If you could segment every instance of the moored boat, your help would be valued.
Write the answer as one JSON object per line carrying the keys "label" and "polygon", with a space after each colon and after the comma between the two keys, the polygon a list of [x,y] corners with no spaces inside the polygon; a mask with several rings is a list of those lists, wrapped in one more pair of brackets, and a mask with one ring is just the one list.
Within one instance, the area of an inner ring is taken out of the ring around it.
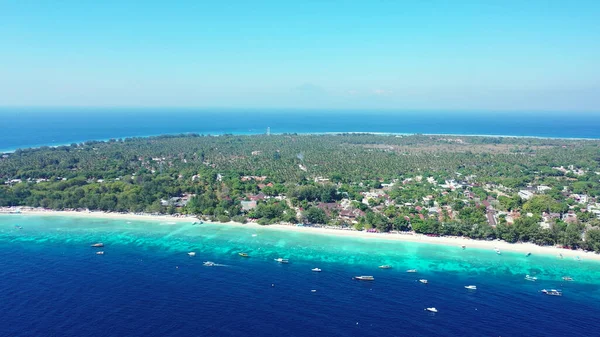
{"label": "moored boat", "polygon": [[563,278],[562,276],[562,280],[567,281],[573,281],[573,278],[572,278],[568,276],[564,276]]}
{"label": "moored boat", "polygon": [[91,247],[99,248],[104,247],[104,244],[102,243],[94,243],[96,244],[92,244]]}
{"label": "moored boat", "polygon": [[381,265],[377,268],[382,269],[390,269],[393,267],[390,265]]}
{"label": "moored boat", "polygon": [[281,258],[277,258],[273,260],[281,264],[285,264],[289,263],[289,260],[287,259]]}
{"label": "moored boat", "polygon": [[188,252],[187,254],[191,257],[195,256],[197,254],[194,252]]}
{"label": "moored boat", "polygon": [[415,273],[418,271],[415,269],[411,269],[407,270],[407,273]]}
{"label": "moored boat", "polygon": [[439,311],[434,307],[430,307],[423,310],[427,311],[432,312],[434,313],[436,313]]}
{"label": "moored boat", "polygon": [[95,255],[104,255],[104,251],[99,251],[95,253],[97,254]]}
{"label": "moored boat", "polygon": [[546,290],[548,289],[544,289],[540,291],[546,295],[553,296],[562,296],[562,291],[560,290],[552,289]]}
{"label": "moored boat", "polygon": [[314,268],[310,270],[313,272],[319,272],[323,271],[319,268]]}
{"label": "moored boat", "polygon": [[525,277],[525,280],[530,281],[537,281],[538,279],[537,277],[533,276],[527,274]]}
{"label": "moored boat", "polygon": [[526,254],[526,258],[527,257],[531,256],[531,252],[529,252]]}
{"label": "moored boat", "polygon": [[428,280],[424,279],[421,279],[418,281],[424,284],[428,284]]}
{"label": "moored boat", "polygon": [[478,288],[474,285],[468,285],[464,287],[467,289],[471,290],[475,290]]}
{"label": "moored boat", "polygon": [[249,256],[248,254],[244,252],[242,252],[238,253],[239,256],[244,257],[249,257]]}
{"label": "moored boat", "polygon": [[372,276],[356,276],[352,278],[355,280],[366,281],[374,281],[374,277]]}
{"label": "moored boat", "polygon": [[464,245],[461,245],[461,247],[463,250],[466,249],[466,245],[462,244]]}

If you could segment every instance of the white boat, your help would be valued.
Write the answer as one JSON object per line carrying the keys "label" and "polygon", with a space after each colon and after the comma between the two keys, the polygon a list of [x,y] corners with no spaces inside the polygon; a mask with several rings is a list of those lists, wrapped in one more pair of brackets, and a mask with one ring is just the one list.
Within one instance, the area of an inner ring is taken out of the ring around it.
{"label": "white boat", "polygon": [[381,265],[377,268],[382,269],[390,269],[393,267],[390,265]]}
{"label": "white boat", "polygon": [[214,262],[210,261],[207,261],[203,262],[204,267],[205,266],[207,266],[211,267],[217,265]]}
{"label": "white boat", "polygon": [[104,251],[99,251],[95,253],[97,254],[95,255],[104,255]]}
{"label": "white boat", "polygon": [[311,270],[311,271],[315,272],[319,272],[323,271],[319,268],[314,268],[312,269]]}
{"label": "white boat", "polygon": [[525,280],[534,282],[537,281],[537,277],[532,276],[528,275],[526,275],[525,278]]}
{"label": "white boat", "polygon": [[501,251],[497,248],[494,249],[497,254],[500,255],[501,255]]}
{"label": "white boat", "polygon": [[464,287],[467,289],[471,290],[475,290],[478,288],[474,285],[469,285]]}
{"label": "white boat", "polygon": [[374,281],[374,277],[372,276],[356,276],[352,278],[356,280],[367,281]]}
{"label": "white boat", "polygon": [[104,247],[104,244],[102,243],[94,243],[96,244],[92,244],[91,247],[98,248]]}
{"label": "white boat", "polygon": [[197,254],[194,252],[189,252],[187,254],[191,257],[193,257]]}
{"label": "white boat", "polygon": [[540,291],[546,295],[553,296],[562,296],[562,291],[554,289],[551,289],[549,290],[544,289]]}
{"label": "white boat", "polygon": [[290,263],[289,262],[289,260],[287,259],[281,258],[277,258],[273,260],[277,262],[279,263],[284,264]]}
{"label": "white boat", "polygon": [[463,250],[466,249],[466,245],[462,244],[464,245],[461,245],[461,247]]}
{"label": "white boat", "polygon": [[407,273],[415,273],[418,271],[415,269],[411,269],[407,270]]}
{"label": "white boat", "polygon": [[572,278],[568,276],[564,276],[563,278],[562,276],[562,280],[567,281],[574,281],[573,278]]}
{"label": "white boat", "polygon": [[313,293],[317,291],[314,289],[310,291],[313,292]]}
{"label": "white boat", "polygon": [[434,307],[428,307],[430,308],[426,308],[425,310],[431,312],[436,313],[439,311]]}
{"label": "white boat", "polygon": [[531,256],[531,252],[529,252],[526,254],[526,258],[527,257]]}
{"label": "white boat", "polygon": [[418,281],[424,284],[428,284],[428,280],[424,279],[421,279]]}

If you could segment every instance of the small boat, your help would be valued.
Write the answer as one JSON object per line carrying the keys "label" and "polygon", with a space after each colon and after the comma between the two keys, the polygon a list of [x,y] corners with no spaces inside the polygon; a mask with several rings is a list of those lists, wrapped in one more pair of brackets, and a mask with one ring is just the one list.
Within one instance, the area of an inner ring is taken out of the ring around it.
{"label": "small boat", "polygon": [[577,261],[581,261],[580,257],[578,256],[577,255],[574,259]]}
{"label": "small boat", "polygon": [[201,221],[196,221],[191,224],[193,225],[200,225],[204,223]]}
{"label": "small boat", "polygon": [[464,245],[461,245],[461,247],[463,250],[466,249],[466,245],[462,244]]}
{"label": "small boat", "polygon": [[561,252],[559,255],[560,260],[561,259],[563,259],[563,256]]}
{"label": "small boat", "polygon": [[92,244],[91,247],[99,248],[104,247],[104,244],[102,243],[94,243],[96,244]]}
{"label": "small boat", "polygon": [[574,281],[573,278],[572,278],[568,276],[564,276],[563,278],[562,276],[562,280],[567,281]]}
{"label": "small boat", "polygon": [[418,271],[415,269],[411,269],[407,270],[407,273],[415,273]]}
{"label": "small boat", "polygon": [[501,251],[497,248],[494,249],[497,254],[500,255],[501,255]]}
{"label": "small boat", "polygon": [[287,259],[281,258],[277,258],[273,260],[281,264],[285,264],[289,263],[289,260]]}
{"label": "small boat", "polygon": [[381,265],[377,268],[382,269],[392,269],[392,266],[390,265]]}
{"label": "small boat", "polygon": [[317,291],[314,289],[310,291],[313,292],[313,293]]}
{"label": "small boat", "polygon": [[430,307],[423,310],[427,311],[432,312],[434,313],[436,313],[439,311],[434,307]]}
{"label": "small boat", "polygon": [[526,254],[526,258],[527,257],[531,256],[531,252],[529,252]]}
{"label": "small boat", "polygon": [[97,254],[95,255],[104,255],[104,251],[99,251],[95,253]]}
{"label": "small boat", "polygon": [[319,272],[323,271],[319,268],[314,268],[310,270],[313,272]]}
{"label": "small boat", "polygon": [[546,295],[553,296],[562,296],[562,291],[554,289],[551,289],[549,290],[544,289],[540,291]]}
{"label": "small boat", "polygon": [[474,285],[469,285],[464,287],[467,289],[471,290],[475,290],[478,288]]}
{"label": "small boat", "polygon": [[424,279],[421,279],[418,281],[424,284],[428,284],[428,280]]}
{"label": "small boat", "polygon": [[355,280],[366,281],[374,281],[374,277],[372,276],[356,276],[352,278]]}
{"label": "small boat", "polygon": [[189,252],[187,254],[191,257],[193,257],[197,254],[194,252]]}
{"label": "small boat", "polygon": [[256,234],[252,234],[252,237],[256,237],[258,235]]}
{"label": "small boat", "polygon": [[247,253],[241,252],[237,254],[240,256],[243,257],[249,257],[249,255]]}
{"label": "small boat", "polygon": [[528,275],[526,275],[525,278],[525,280],[534,282],[537,281],[537,277],[532,276]]}
{"label": "small boat", "polygon": [[211,267],[217,265],[214,262],[210,261],[207,261],[203,262],[204,267],[205,266],[207,266]]}
{"label": "small boat", "polygon": [[18,225],[15,225],[15,228],[20,229],[24,228],[23,227]]}

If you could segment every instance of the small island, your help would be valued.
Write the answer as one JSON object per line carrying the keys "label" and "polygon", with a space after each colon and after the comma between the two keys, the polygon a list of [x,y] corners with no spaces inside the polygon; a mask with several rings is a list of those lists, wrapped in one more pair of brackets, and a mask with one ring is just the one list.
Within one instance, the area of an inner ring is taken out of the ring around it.
{"label": "small island", "polygon": [[244,136],[240,135],[209,136],[191,134],[185,135],[93,141],[65,146],[19,150],[0,155],[0,206],[6,211],[20,206],[57,210],[85,210],[135,214],[140,213],[193,216],[206,221],[268,224],[286,224],[351,229],[370,232],[410,232],[431,236],[456,236],[482,240],[500,239],[510,243],[523,242],[600,252],[600,204],[596,202],[600,194],[600,140],[585,140],[429,135],[384,135],[362,134],[303,135],[293,134]]}

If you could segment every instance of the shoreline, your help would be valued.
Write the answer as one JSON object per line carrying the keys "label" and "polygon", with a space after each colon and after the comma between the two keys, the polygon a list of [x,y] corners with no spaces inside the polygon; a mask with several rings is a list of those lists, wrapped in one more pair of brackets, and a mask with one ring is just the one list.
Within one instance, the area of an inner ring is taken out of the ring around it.
{"label": "shoreline", "polygon": [[[497,138],[512,138],[535,139],[565,140],[576,141],[599,141],[600,137],[596,138],[539,136],[523,135],[502,135],[480,134],[460,134],[438,133],[412,133],[408,132],[404,133],[382,132],[370,131],[334,131],[312,132],[298,132],[288,131],[290,132],[272,133],[272,135],[294,134],[303,135],[332,135],[355,134],[364,134],[380,136],[413,136],[417,135],[430,136],[474,137]],[[183,135],[197,134],[203,136],[211,135],[212,136],[219,136],[229,134],[243,136],[261,135],[265,133],[239,132],[201,132],[192,132],[152,134],[154,135],[111,137],[115,139],[140,138],[148,138],[164,136]],[[44,147],[48,147],[55,148],[63,146],[68,146],[73,143],[81,144],[89,141],[108,142],[112,138],[105,139],[90,139],[82,141],[73,141],[65,143],[57,143],[35,144],[24,147],[0,149],[0,153],[8,154],[13,153],[18,150],[37,149]]]}
{"label": "shoreline", "polygon": [[[307,227],[283,224],[261,225],[251,222],[244,224],[235,222],[221,223],[217,222],[203,221],[204,223],[212,225],[283,231],[319,235],[356,238],[369,240],[374,239],[435,245],[456,246],[466,245],[466,249],[473,248],[492,251],[497,248],[501,251],[524,254],[528,253],[559,257],[560,253],[565,258],[600,261],[600,255],[593,252],[560,248],[552,246],[539,246],[532,243],[510,243],[498,240],[488,241],[459,237],[453,237],[445,236],[433,237],[422,234],[417,234],[412,232],[388,233],[373,233],[348,229],[340,229],[329,227]],[[6,211],[0,211],[0,215],[27,216],[73,217],[93,219],[148,221],[164,221],[180,223],[199,221],[197,217],[122,213],[88,212],[41,210],[22,210],[18,213],[10,213]]]}

